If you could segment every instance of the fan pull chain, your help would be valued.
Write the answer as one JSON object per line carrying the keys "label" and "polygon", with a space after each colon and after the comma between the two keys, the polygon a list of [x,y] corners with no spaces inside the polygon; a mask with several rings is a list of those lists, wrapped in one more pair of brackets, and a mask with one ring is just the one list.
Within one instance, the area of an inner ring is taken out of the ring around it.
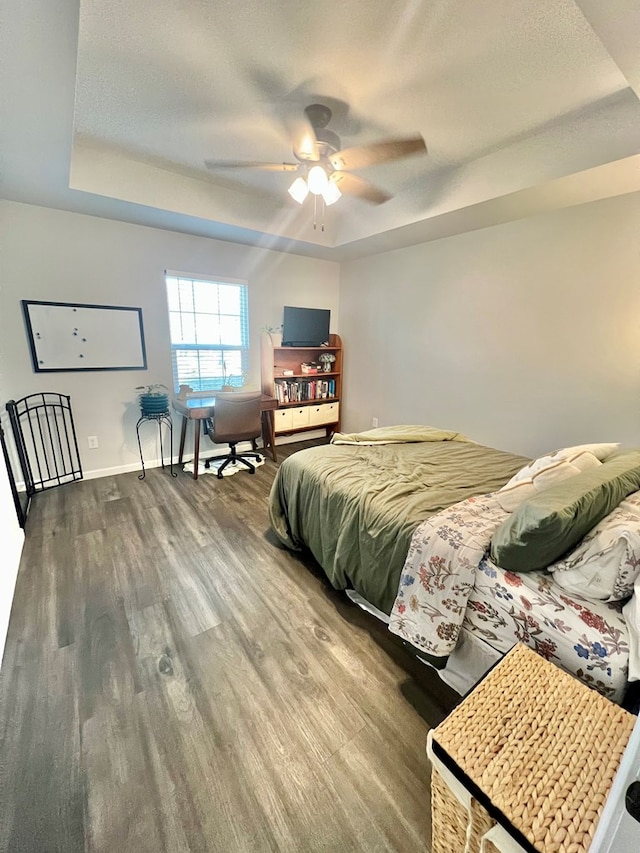
{"label": "fan pull chain", "polygon": [[320,197],[321,209],[320,207],[321,225],[321,230],[323,233],[325,229],[324,218],[325,210],[326,206],[323,198],[318,196],[319,195],[314,195],[314,216],[313,229],[317,231],[318,205],[318,200]]}

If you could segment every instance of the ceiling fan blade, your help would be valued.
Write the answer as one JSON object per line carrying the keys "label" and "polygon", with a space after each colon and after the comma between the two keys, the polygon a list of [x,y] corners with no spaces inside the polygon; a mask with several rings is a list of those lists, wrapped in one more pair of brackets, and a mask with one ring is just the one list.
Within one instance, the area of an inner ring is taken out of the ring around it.
{"label": "ceiling fan blade", "polygon": [[354,195],[364,200],[374,204],[381,204],[392,198],[392,195],[380,189],[364,179],[350,173],[341,171],[335,171],[330,175],[330,180],[335,183],[341,192],[345,194]]}
{"label": "ceiling fan blade", "polygon": [[402,139],[394,139],[346,149],[337,152],[328,157],[334,169],[359,169],[417,154],[427,154],[427,147],[421,135]]}
{"label": "ceiling fan blade", "polygon": [[286,113],[284,117],[284,122],[288,133],[292,142],[292,149],[294,154],[299,160],[308,161],[319,161],[319,155],[316,134],[311,124],[305,115]]}
{"label": "ceiling fan blade", "polygon": [[214,170],[217,169],[231,168],[236,169],[240,168],[274,172],[290,172],[297,171],[299,165],[288,163],[268,163],[256,161],[235,161],[215,160],[209,159],[204,161],[206,168]]}

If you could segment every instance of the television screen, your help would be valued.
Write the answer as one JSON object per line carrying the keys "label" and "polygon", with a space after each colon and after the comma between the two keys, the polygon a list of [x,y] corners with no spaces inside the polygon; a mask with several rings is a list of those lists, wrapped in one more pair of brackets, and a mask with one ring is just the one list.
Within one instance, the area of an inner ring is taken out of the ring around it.
{"label": "television screen", "polygon": [[283,314],[283,327],[282,340],[283,346],[319,346],[329,341],[330,310],[326,309],[305,308],[285,306]]}

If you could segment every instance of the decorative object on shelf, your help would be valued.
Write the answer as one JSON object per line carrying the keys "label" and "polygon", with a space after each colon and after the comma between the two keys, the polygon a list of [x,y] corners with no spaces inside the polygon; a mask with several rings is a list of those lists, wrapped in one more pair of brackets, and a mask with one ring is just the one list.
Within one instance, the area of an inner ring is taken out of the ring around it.
{"label": "decorative object on shelf", "polygon": [[280,347],[282,344],[282,324],[276,326],[268,325],[263,327],[263,331],[267,332],[271,339],[271,343],[273,347]]}
{"label": "decorative object on shelf", "polygon": [[169,412],[169,391],[168,387],[160,383],[156,383],[143,386],[138,386],[135,390],[139,392],[138,398],[142,417],[156,416],[160,414],[164,414]]}
{"label": "decorative object on shelf", "polygon": [[319,355],[319,361],[322,363],[324,372],[330,372],[332,368],[332,364],[335,362],[336,358],[335,354],[330,352],[324,352]]}

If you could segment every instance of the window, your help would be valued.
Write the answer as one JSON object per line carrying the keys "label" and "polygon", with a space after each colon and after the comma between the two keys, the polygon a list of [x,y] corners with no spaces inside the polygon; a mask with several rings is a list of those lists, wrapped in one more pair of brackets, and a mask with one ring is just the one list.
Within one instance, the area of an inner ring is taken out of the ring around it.
{"label": "window", "polygon": [[245,282],[191,276],[167,270],[166,275],[174,382],[177,391],[181,384],[190,385],[195,391],[220,389],[224,385],[243,385],[243,375],[248,371],[249,359],[248,309],[247,286]]}

